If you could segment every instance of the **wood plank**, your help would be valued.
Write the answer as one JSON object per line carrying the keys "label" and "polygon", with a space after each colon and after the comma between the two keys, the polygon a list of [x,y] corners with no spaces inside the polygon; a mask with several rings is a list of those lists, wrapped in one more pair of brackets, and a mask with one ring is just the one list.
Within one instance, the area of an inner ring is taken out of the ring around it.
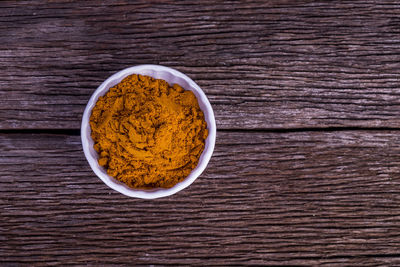
{"label": "wood plank", "polygon": [[0,134],[0,253],[1,262],[13,264],[51,263],[76,264],[172,264],[217,265],[238,264],[359,265],[371,264],[400,265],[400,137],[398,131],[359,131],[266,133],[256,132],[218,132],[216,151],[205,173],[189,188],[173,196],[152,201],[128,198],[111,190],[92,173],[83,155],[79,136],[28,134]]}
{"label": "wood plank", "polygon": [[24,129],[29,128],[50,129],[76,129],[80,127],[80,119],[87,101],[98,85],[114,72],[129,66],[146,63],[160,64],[174,67],[192,77],[206,92],[215,110],[219,129],[260,129],[334,127],[380,127],[397,128],[400,122],[400,81],[400,52],[399,25],[400,5],[398,1],[292,1],[246,1],[242,3],[206,1],[161,1],[156,3],[116,1],[42,1],[0,1],[0,129]]}

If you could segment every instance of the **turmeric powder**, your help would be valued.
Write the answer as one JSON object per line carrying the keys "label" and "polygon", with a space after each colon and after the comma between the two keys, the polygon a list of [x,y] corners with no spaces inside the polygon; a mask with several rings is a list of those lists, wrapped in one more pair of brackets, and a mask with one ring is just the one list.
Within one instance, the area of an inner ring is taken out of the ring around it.
{"label": "turmeric powder", "polygon": [[164,80],[135,74],[126,77],[118,84],[110,88],[106,94],[98,99],[90,118],[91,136],[94,141],[94,147],[99,155],[98,164],[106,168],[108,174],[132,188],[169,188],[184,180],[197,165],[205,146],[205,140],[208,136],[207,125],[194,93],[184,89],[176,83],[172,87]]}

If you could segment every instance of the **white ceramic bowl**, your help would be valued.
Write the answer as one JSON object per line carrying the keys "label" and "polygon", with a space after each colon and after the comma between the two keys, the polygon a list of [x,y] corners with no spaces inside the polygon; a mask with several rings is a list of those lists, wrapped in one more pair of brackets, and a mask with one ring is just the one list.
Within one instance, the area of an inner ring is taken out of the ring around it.
{"label": "white ceramic bowl", "polygon": [[[92,169],[99,178],[107,185],[111,188],[127,196],[148,199],[158,198],[168,196],[180,191],[192,184],[195,180],[205,169],[212,155],[214,149],[216,137],[216,125],[213,110],[205,94],[197,84],[186,75],[178,71],[168,67],[157,65],[139,65],[133,67],[127,68],[116,73],[103,82],[92,95],[85,109],[82,120],[81,129],[81,138],[84,153]],[[197,98],[200,107],[204,114],[209,133],[205,143],[205,147],[197,166],[189,175],[185,180],[168,189],[161,188],[146,190],[132,189],[108,175],[105,169],[98,164],[98,154],[93,147],[94,143],[91,137],[91,130],[89,122],[92,110],[100,96],[104,95],[110,88],[122,81],[122,79],[131,74],[136,74],[147,75],[158,79],[162,79],[166,81],[171,85],[176,83],[182,86],[186,90],[191,90]]]}

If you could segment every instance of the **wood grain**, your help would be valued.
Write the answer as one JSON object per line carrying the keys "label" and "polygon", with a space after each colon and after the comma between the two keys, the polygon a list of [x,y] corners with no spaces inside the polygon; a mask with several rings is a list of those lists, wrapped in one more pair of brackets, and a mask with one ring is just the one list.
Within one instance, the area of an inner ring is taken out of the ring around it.
{"label": "wood grain", "polygon": [[108,188],[91,171],[82,152],[79,136],[28,134],[0,134],[0,259],[5,264],[86,264],[93,265],[152,264],[171,265],[182,264],[203,265],[253,264],[312,265],[400,265],[400,138],[397,131],[358,131],[266,133],[268,132],[219,132],[215,152],[205,173],[188,188],[174,196],[151,201],[128,198]]}
{"label": "wood grain", "polygon": [[[0,265],[11,266],[74,265],[227,265],[326,265],[331,266],[400,265],[400,106],[400,2],[392,0],[340,1],[282,0],[260,1],[107,1],[57,1],[0,1]],[[194,184],[174,196],[151,201],[128,198],[108,188],[91,171],[82,152],[78,133],[82,113],[91,94],[109,75],[129,66],[148,63],[171,66],[187,74],[201,86],[213,105],[219,130],[216,149],[208,168]]]}
{"label": "wood grain", "polygon": [[187,1],[133,1],[0,1],[0,129],[79,129],[82,112],[89,98],[98,85],[114,72],[133,65],[151,63],[174,67],[192,77],[206,92],[214,108],[219,129],[261,129],[338,127],[387,128],[398,128],[400,108],[399,80],[400,68],[400,5],[398,1],[247,1],[243,2]]}

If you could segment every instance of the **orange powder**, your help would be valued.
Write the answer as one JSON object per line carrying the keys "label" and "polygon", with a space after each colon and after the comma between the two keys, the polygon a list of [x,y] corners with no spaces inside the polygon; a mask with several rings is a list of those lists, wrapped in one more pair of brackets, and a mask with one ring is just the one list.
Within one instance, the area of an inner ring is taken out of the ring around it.
{"label": "orange powder", "polygon": [[91,135],[95,143],[94,147],[99,155],[99,164],[105,167],[109,175],[133,188],[169,188],[186,178],[197,165],[208,135],[207,125],[194,93],[186,90],[176,84],[171,87],[166,81],[142,75],[130,75],[113,87],[103,96],[98,99],[90,117]]}

